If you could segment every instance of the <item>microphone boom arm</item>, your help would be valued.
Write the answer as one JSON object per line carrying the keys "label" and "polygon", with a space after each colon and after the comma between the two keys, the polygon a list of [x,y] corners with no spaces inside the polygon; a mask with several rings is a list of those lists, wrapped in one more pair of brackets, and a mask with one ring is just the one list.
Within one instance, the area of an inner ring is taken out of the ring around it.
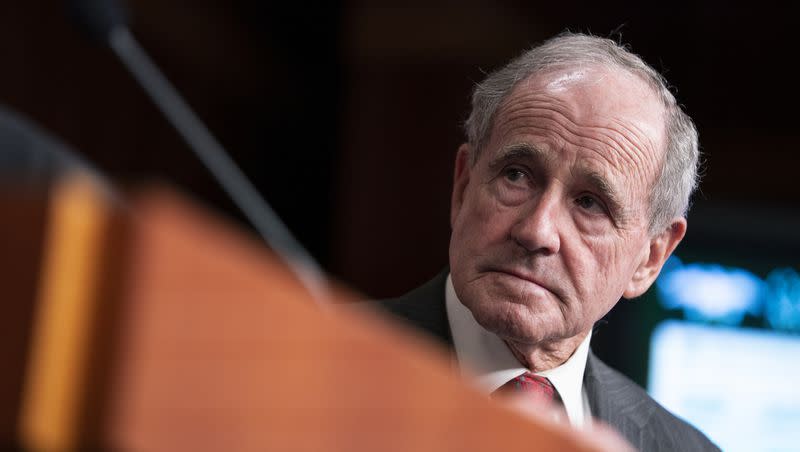
{"label": "microphone boom arm", "polygon": [[108,32],[108,44],[156,105],[187,143],[204,165],[213,175],[224,190],[274,252],[283,259],[291,270],[318,303],[322,303],[327,292],[324,273],[314,259],[295,238],[288,228],[263,198],[228,154],[149,57],[125,25],[117,25]]}

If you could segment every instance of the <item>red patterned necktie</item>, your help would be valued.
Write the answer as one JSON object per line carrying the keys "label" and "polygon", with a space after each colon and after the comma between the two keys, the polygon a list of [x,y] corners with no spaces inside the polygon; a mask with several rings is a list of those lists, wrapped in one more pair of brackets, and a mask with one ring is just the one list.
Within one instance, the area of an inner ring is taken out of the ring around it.
{"label": "red patterned necktie", "polygon": [[509,381],[492,393],[492,396],[499,394],[506,394],[517,393],[534,394],[541,399],[550,402],[555,402],[560,404],[561,400],[552,383],[545,377],[544,377],[527,372]]}

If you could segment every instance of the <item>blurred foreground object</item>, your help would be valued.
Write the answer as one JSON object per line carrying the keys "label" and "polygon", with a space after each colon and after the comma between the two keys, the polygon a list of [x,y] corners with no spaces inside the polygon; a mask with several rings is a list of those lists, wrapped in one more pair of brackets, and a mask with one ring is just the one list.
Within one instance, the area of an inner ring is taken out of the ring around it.
{"label": "blurred foreground object", "polygon": [[3,282],[2,303],[0,303],[0,328],[3,332],[3,339],[0,343],[0,359],[5,369],[0,375],[0,449],[7,450],[15,447],[17,417],[20,410],[22,388],[34,308],[39,289],[39,278],[49,213],[49,197],[52,183],[65,172],[80,171],[93,181],[99,192],[104,192],[110,201],[110,192],[102,181],[69,147],[17,113],[0,105],[0,207],[2,214],[0,225],[0,272]]}
{"label": "blurred foreground object", "polygon": [[88,174],[92,171],[65,145],[22,116],[0,105],[0,188],[6,192],[13,190],[18,193],[22,190],[42,192],[60,173],[80,170]]}
{"label": "blurred foreground object", "polygon": [[114,203],[95,183],[79,175],[60,179],[49,198],[43,261],[19,415],[20,445],[31,450],[237,450],[315,451],[432,450],[600,450],[564,427],[527,420],[471,391],[451,373],[445,353],[369,313],[322,310],[313,304],[299,282],[258,242],[161,187],[136,191],[127,210]]}

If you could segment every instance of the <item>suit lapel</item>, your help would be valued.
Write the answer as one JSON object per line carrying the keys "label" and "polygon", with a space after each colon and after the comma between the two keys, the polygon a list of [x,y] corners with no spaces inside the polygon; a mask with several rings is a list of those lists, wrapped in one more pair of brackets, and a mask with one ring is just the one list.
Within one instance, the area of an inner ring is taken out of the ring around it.
{"label": "suit lapel", "polygon": [[588,397],[592,415],[615,428],[635,447],[641,451],[644,443],[645,426],[652,413],[652,409],[643,403],[642,390],[625,377],[611,369],[590,352],[587,361],[584,377],[584,386]]}
{"label": "suit lapel", "polygon": [[450,268],[446,268],[431,280],[414,290],[398,298],[378,301],[382,308],[406,321],[410,325],[439,340],[442,344],[451,349],[453,348],[453,342],[446,310],[445,299],[445,284]]}

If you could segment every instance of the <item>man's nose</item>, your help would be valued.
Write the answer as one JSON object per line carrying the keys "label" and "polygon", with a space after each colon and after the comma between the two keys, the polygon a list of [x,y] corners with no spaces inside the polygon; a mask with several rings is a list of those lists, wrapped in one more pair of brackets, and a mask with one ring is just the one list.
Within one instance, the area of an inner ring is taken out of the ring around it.
{"label": "man's nose", "polygon": [[519,218],[512,228],[511,233],[513,239],[521,246],[530,252],[548,255],[557,253],[560,248],[559,219],[561,214],[560,209],[559,197],[553,193],[544,193],[536,199],[532,200],[521,209]]}

